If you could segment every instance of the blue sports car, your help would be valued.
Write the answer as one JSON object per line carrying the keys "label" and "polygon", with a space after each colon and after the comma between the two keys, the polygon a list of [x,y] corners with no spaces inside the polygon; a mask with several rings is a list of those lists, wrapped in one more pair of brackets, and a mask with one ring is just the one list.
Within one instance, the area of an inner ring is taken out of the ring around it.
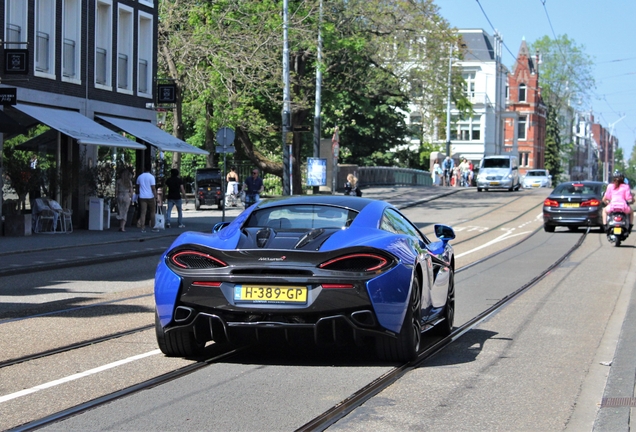
{"label": "blue sports car", "polygon": [[452,331],[455,305],[453,248],[448,242],[456,237],[453,229],[444,225],[434,226],[438,241],[433,242],[393,206],[383,201],[347,196],[296,196],[262,201],[243,211],[234,221],[218,224],[210,234],[188,232],[181,234],[160,259],[155,277],[156,332],[159,348],[168,356],[192,356],[201,354],[208,341],[242,344],[278,338],[292,343],[310,341],[320,344],[373,342],[379,357],[387,361],[408,361],[417,357],[422,333],[430,330],[439,335],[448,335]]}

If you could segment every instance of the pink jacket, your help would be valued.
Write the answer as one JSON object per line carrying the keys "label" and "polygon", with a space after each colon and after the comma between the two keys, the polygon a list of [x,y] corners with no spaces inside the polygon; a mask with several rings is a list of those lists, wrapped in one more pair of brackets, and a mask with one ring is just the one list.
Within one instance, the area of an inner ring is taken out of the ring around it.
{"label": "pink jacket", "polygon": [[630,208],[628,202],[632,200],[632,196],[631,191],[628,185],[622,183],[617,190],[613,184],[609,184],[607,188],[605,193],[604,198],[610,201],[610,202],[607,208],[610,212],[620,211],[621,212],[628,212]]}

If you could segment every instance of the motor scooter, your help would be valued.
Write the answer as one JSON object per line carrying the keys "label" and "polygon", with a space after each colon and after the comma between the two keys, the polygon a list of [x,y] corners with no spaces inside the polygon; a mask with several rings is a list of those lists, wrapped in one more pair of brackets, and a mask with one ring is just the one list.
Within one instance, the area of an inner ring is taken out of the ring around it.
{"label": "motor scooter", "polygon": [[607,216],[607,220],[606,233],[608,241],[618,247],[629,235],[629,219],[628,215],[622,212],[610,212]]}

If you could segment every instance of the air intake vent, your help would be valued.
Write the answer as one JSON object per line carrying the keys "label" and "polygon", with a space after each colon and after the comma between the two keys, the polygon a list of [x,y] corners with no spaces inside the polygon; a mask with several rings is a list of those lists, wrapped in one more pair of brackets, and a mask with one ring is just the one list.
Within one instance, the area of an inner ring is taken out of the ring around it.
{"label": "air intake vent", "polygon": [[220,260],[213,257],[208,254],[197,251],[189,250],[183,250],[172,253],[169,257],[169,261],[174,265],[180,268],[187,269],[204,269],[225,267],[228,265]]}
{"label": "air intake vent", "polygon": [[373,254],[359,253],[361,254],[352,254],[333,259],[322,264],[319,267],[323,269],[336,271],[363,272],[382,270],[390,265],[390,261],[386,258],[379,255]]}
{"label": "air intake vent", "polygon": [[268,229],[262,229],[257,232],[256,236],[257,244],[259,248],[263,248],[267,243],[270,237],[271,233],[272,232]]}

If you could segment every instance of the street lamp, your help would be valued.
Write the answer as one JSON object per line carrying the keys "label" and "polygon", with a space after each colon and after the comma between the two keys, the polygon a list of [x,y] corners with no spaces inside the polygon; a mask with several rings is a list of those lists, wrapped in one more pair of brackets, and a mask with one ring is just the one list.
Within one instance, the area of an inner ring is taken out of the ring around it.
{"label": "street lamp", "polygon": [[449,59],[447,91],[447,107],[446,130],[446,156],[450,156],[451,146],[450,136],[451,114],[451,87],[452,65],[452,44],[450,44],[449,49]]}

